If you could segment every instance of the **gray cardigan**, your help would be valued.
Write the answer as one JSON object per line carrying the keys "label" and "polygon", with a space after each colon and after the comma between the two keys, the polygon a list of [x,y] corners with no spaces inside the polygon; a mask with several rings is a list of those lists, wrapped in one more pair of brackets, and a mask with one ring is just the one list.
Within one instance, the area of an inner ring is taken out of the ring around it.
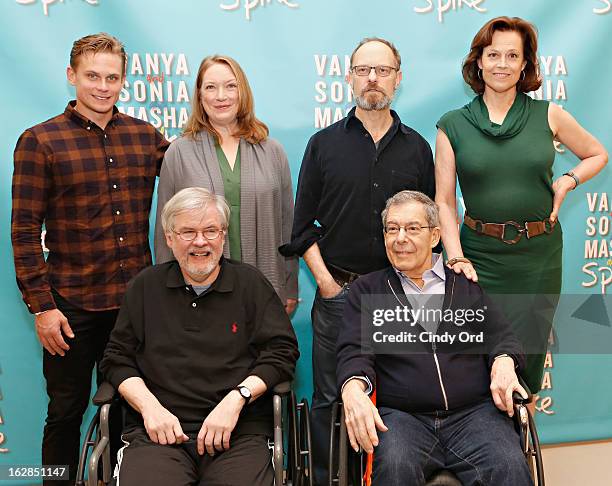
{"label": "gray cardigan", "polygon": [[[286,258],[278,253],[278,247],[290,241],[293,218],[293,195],[291,177],[286,155],[281,145],[275,140],[269,138],[258,144],[252,144],[241,138],[240,143],[241,167],[241,216],[240,221],[242,261],[258,268],[271,283],[283,302],[288,298],[298,299],[298,261],[296,257]],[[221,175],[213,136],[206,132],[200,132],[195,139],[185,136],[176,139],[166,152],[161,169],[158,191],[157,214],[155,232],[155,249],[156,263],[163,263],[174,258],[171,250],[167,247],[161,223],[161,212],[166,202],[177,192],[188,187],[204,187],[224,197],[224,187]],[[225,244],[224,255],[229,258],[229,245]]]}

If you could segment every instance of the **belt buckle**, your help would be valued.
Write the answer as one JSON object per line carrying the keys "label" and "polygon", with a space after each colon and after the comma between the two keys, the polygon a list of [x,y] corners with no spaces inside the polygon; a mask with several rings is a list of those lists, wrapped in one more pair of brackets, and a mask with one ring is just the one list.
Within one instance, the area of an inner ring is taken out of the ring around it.
{"label": "belt buckle", "polygon": [[[504,228],[501,236],[501,240],[505,243],[510,245],[518,243],[526,231],[526,227],[521,225],[514,221],[508,221],[504,223]],[[505,239],[506,227],[509,225],[514,226],[518,234],[511,240]]]}
{"label": "belt buckle", "polygon": [[482,235],[484,234],[484,225],[485,223],[481,220],[473,219],[474,223],[474,230],[477,234]]}

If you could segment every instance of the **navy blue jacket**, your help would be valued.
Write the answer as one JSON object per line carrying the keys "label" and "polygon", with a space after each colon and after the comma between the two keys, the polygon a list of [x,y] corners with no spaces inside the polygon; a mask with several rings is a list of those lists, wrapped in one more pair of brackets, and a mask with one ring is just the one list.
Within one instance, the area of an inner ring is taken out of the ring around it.
{"label": "navy blue jacket", "polygon": [[[405,346],[406,351],[402,354],[390,354],[383,348],[372,348],[372,343],[362,341],[364,335],[369,340],[370,332],[384,329],[384,327],[368,327],[372,320],[373,304],[392,309],[400,304],[411,308],[403,291],[400,280],[392,267],[361,276],[354,282],[349,293],[337,342],[337,376],[339,389],[352,376],[366,376],[373,384],[377,394],[377,406],[384,406],[414,413],[424,413],[442,410],[453,410],[474,404],[490,397],[490,370],[494,358],[501,354],[508,354],[514,358],[518,374],[524,366],[524,357],[521,344],[512,332],[510,324],[486,295],[478,284],[470,281],[462,274],[457,275],[446,267],[446,287],[443,310],[449,312],[459,310],[469,306],[474,312],[478,309],[486,309],[484,321],[479,323],[464,323],[461,327],[452,322],[440,322],[437,334],[484,333],[484,343],[478,344],[452,344],[420,342]],[[417,323],[413,328],[404,324],[402,328],[418,336],[423,330]]]}

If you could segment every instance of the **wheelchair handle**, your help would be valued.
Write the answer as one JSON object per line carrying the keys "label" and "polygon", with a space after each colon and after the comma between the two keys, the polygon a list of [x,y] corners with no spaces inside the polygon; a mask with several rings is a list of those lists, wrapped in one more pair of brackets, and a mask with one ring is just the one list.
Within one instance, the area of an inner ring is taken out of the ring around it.
{"label": "wheelchair handle", "polygon": [[93,404],[97,406],[101,406],[108,403],[111,403],[117,394],[117,392],[111,383],[107,382],[103,382],[99,387],[92,400]]}
{"label": "wheelchair handle", "polygon": [[288,380],[284,382],[278,383],[278,384],[274,386],[272,390],[274,394],[283,395],[284,395],[288,394],[291,390],[291,384]]}

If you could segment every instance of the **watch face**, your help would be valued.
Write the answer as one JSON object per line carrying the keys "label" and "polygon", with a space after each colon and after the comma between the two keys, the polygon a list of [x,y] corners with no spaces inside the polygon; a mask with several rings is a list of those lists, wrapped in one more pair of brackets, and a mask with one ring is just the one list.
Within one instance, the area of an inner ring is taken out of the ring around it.
{"label": "watch face", "polygon": [[242,396],[243,397],[248,400],[249,399],[251,398],[251,394],[249,389],[248,388],[244,386],[240,386],[239,388],[238,386],[238,390]]}

